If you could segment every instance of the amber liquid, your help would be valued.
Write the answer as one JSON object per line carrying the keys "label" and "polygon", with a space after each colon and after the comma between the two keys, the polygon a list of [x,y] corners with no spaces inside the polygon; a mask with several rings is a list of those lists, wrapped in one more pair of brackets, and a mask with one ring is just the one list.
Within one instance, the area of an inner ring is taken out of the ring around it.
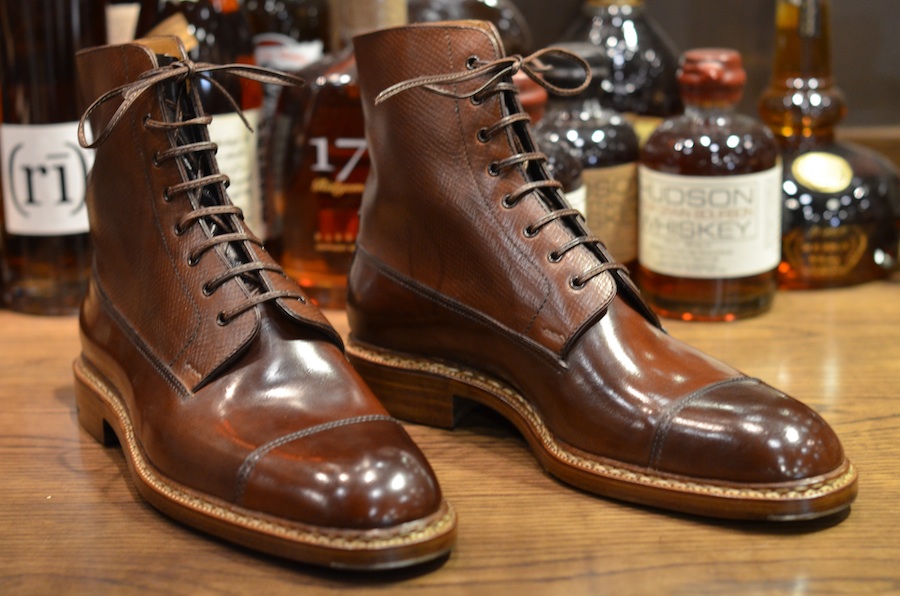
{"label": "amber liquid", "polygon": [[[2,123],[30,125],[73,122],[79,120],[75,75],[74,54],[78,49],[105,43],[105,4],[86,0],[59,0],[52,2],[0,2],[0,24],[13,34],[0,45],[0,85],[2,89]],[[7,232],[5,222],[0,215],[1,256],[3,289],[3,303],[12,309],[35,314],[70,314],[76,312],[85,291],[90,267],[89,233],[49,236],[27,236]]]}
{"label": "amber liquid", "polygon": [[364,123],[353,54],[344,50],[339,56],[303,75],[309,82],[308,87],[287,89],[282,95],[278,127],[290,126],[290,141],[281,154],[272,156],[282,162],[285,176],[273,191],[284,194],[278,202],[284,206],[284,224],[281,263],[289,275],[295,278],[315,301],[325,307],[342,307],[346,302],[347,276],[353,255],[359,223],[358,213],[364,186],[369,170],[369,157],[366,149]]}
{"label": "amber liquid", "polygon": [[[751,119],[730,112],[699,110],[689,107],[686,114],[668,121],[654,132],[642,151],[641,163],[648,168],[665,173],[687,176],[715,176],[749,174],[770,170],[779,162],[777,145],[761,126]],[[776,287],[776,269],[746,277],[707,279],[676,277],[655,272],[640,264],[637,280],[645,296],[657,312],[666,317],[700,321],[729,321],[758,314],[770,308]],[[736,135],[740,142],[731,147],[728,140]]]}
{"label": "amber liquid", "polygon": [[775,134],[784,151],[784,209],[782,261],[779,267],[779,286],[786,289],[811,289],[853,285],[887,276],[897,266],[900,209],[890,203],[900,197],[896,172],[882,156],[861,147],[834,141],[834,129],[847,112],[843,96],[832,78],[830,47],[830,6],[826,0],[807,0],[796,2],[780,0],[776,12],[776,48],[772,80],[759,101],[760,116]]}

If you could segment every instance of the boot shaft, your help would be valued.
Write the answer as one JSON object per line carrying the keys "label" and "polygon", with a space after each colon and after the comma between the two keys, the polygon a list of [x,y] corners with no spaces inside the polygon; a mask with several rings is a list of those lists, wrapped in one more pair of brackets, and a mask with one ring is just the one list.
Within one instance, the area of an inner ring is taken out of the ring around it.
{"label": "boot shaft", "polygon": [[91,298],[100,302],[84,310],[104,308],[145,345],[145,349],[170,367],[175,379],[189,389],[198,388],[235,357],[257,332],[261,314],[257,305],[272,300],[289,319],[308,322],[338,344],[340,340],[314,306],[305,304],[305,299],[243,225],[239,210],[230,203],[225,188],[228,178],[219,172],[206,128],[209,119],[204,113],[195,86],[204,80],[196,73],[210,66],[192,64],[176,38],[155,38],[130,44],[94,48],[80,53],[77,58],[82,97],[93,104],[87,109],[98,150],[89,180],[87,201],[95,254]]}
{"label": "boot shaft", "polygon": [[354,265],[359,279],[367,256],[458,305],[495,321],[558,357],[566,352],[583,329],[604,313],[620,284],[640,304],[631,282],[608,271],[610,259],[598,242],[574,242],[591,235],[575,215],[552,215],[569,208],[557,185],[551,179],[535,147],[511,78],[515,71],[530,67],[530,59],[506,57],[495,29],[488,22],[462,21],[408,26],[367,34],[354,39],[372,168],[363,200],[358,248],[361,256]]}

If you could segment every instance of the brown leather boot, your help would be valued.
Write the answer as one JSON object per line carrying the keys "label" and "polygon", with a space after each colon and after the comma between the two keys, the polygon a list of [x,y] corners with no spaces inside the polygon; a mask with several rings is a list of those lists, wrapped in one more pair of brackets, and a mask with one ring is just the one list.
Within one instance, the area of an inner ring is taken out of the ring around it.
{"label": "brown leather boot", "polygon": [[533,142],[510,76],[520,68],[541,79],[533,69],[537,58],[505,57],[496,30],[481,22],[455,22],[385,30],[357,37],[355,43],[373,172],[364,196],[357,252],[349,283],[350,360],[394,415],[420,422],[452,428],[468,399],[498,410],[520,429],[544,468],[562,480],[602,495],[684,512],[730,518],[765,519],[815,518],[847,508],[856,495],[856,474],[831,428],[812,410],[759,380],[748,377],[668,336],[623,270],[564,201]]}
{"label": "brown leather boot", "polygon": [[242,224],[241,213],[226,196],[227,175],[219,173],[196,88],[211,69],[272,81],[261,71],[236,65],[221,67],[191,63],[176,38],[155,38],[137,43],[86,50],[77,57],[83,97],[97,100],[87,111],[98,148],[89,184],[88,205],[95,256],[92,281],[80,315],[83,352],[74,364],[79,420],[94,437],[106,444],[118,437],[139,492],[161,511],[187,524],[248,547],[304,562],[347,568],[390,568],[432,559],[448,552],[455,538],[455,512],[445,502],[429,464],[399,423],[390,417],[344,359],[340,337]]}

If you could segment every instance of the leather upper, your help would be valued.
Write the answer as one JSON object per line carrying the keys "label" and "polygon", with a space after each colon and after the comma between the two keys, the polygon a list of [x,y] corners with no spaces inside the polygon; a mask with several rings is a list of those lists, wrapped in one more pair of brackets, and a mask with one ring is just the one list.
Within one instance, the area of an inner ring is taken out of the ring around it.
{"label": "leather upper", "polygon": [[[518,167],[493,176],[488,166],[529,148],[529,132],[510,125],[506,133],[484,142],[477,133],[521,109],[509,91],[490,95],[481,103],[412,87],[376,104],[375,96],[391,86],[422,77],[466,71],[471,56],[490,61],[503,57],[496,31],[486,23],[458,22],[416,25],[363,35],[354,39],[373,169],[363,199],[357,255],[350,274],[349,314],[352,336],[363,344],[466,366],[509,385],[531,403],[557,440],[594,459],[669,475],[728,484],[777,484],[833,473],[846,461],[839,440],[827,424],[809,408],[757,379],[753,379],[665,334],[625,274],[611,270],[594,277],[581,289],[572,288],[571,280],[607,257],[602,249],[581,245],[556,262],[547,257],[556,249],[586,230],[562,217],[530,236],[523,231],[552,209],[566,206],[561,198],[532,192],[511,208],[504,205],[502,198],[533,179],[535,170]],[[485,80],[470,80],[453,87],[479,87]]]}
{"label": "leather upper", "polygon": [[[145,457],[162,475],[196,493],[271,516],[330,528],[349,529],[385,528],[432,515],[442,506],[441,490],[428,463],[398,422],[390,417],[345,360],[339,335],[262,248],[250,240],[237,216],[231,214],[222,183],[210,183],[200,191],[167,196],[167,190],[197,176],[218,174],[214,158],[159,160],[187,136],[195,144],[209,141],[204,124],[165,128],[167,123],[204,116],[191,80],[169,80],[139,96],[99,147],[89,182],[88,205],[95,256],[93,275],[80,317],[84,361],[121,397]],[[140,43],[86,50],[77,56],[83,95],[88,102],[159,67],[161,57]],[[119,104],[109,100],[91,113],[92,130],[103,131]],[[234,234],[235,241],[216,244],[197,258],[198,248],[215,235],[214,227]],[[200,208],[225,209],[184,225],[185,218]],[[242,266],[241,272],[213,288],[209,282]],[[174,39],[166,51],[176,60],[186,58]],[[227,321],[220,315],[242,305],[252,305]],[[253,301],[267,294],[273,298],[254,305]]]}

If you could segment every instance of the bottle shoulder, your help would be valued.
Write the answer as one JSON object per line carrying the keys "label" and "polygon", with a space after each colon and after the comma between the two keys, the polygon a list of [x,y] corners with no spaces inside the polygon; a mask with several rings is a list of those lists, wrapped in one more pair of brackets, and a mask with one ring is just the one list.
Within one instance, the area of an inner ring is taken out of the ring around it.
{"label": "bottle shoulder", "polygon": [[775,167],[779,160],[780,149],[771,131],[754,119],[744,115],[733,114],[704,117],[684,115],[669,119],[659,126],[648,139],[641,152],[641,162],[648,167],[669,173],[687,175],[732,175],[759,172]]}

